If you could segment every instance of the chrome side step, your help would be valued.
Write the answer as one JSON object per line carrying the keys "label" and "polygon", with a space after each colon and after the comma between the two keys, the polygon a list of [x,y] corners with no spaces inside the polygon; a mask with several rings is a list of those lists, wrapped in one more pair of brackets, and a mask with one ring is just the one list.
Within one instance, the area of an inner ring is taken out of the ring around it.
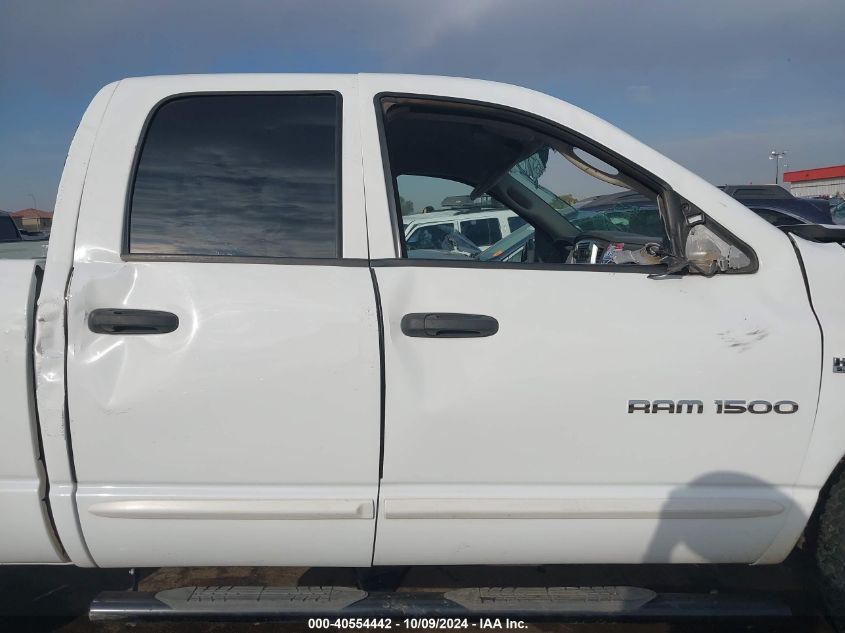
{"label": "chrome side step", "polygon": [[703,617],[787,617],[793,614],[788,605],[763,598],[722,594],[658,594],[648,589],[635,587],[462,588],[445,592],[370,592],[344,587],[261,587],[214,586],[210,587],[185,587],[157,592],[103,592],[92,602],[89,612],[90,620],[174,619],[185,618],[210,619],[249,618],[298,620],[316,617],[372,618],[445,617],[472,618],[489,616],[518,618],[526,620],[587,618],[597,617],[632,618]]}
{"label": "chrome side step", "polygon": [[273,613],[291,609],[301,613],[309,613],[341,610],[367,597],[367,592],[356,589],[340,587],[286,587],[232,586],[210,586],[208,587],[186,587],[161,591],[155,594],[155,598],[171,609],[177,611],[207,613],[249,610],[253,613]]}
{"label": "chrome side step", "polygon": [[546,613],[550,607],[565,607],[568,613],[594,612],[598,609],[607,614],[617,613],[639,609],[656,598],[656,592],[643,588],[622,586],[620,587],[583,587],[499,588],[464,588],[446,592],[443,597],[473,612],[480,613],[508,613],[512,612],[535,613]]}

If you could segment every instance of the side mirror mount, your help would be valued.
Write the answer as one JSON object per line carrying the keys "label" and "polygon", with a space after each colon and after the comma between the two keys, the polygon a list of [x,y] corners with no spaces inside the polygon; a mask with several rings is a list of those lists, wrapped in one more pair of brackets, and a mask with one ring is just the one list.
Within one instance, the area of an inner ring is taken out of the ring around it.
{"label": "side mirror mount", "polygon": [[671,252],[664,256],[663,263],[667,264],[667,271],[648,276],[652,279],[659,279],[684,273],[691,274],[698,274],[709,277],[719,273],[755,272],[757,265],[756,258],[750,248],[713,221],[700,209],[674,192],[669,192],[663,196],[664,213],[671,244]]}
{"label": "side mirror mount", "polygon": [[712,231],[703,222],[691,228],[687,235],[685,247],[685,256],[690,265],[690,272],[694,272],[708,276],[721,272],[740,271],[749,267],[751,263],[750,259],[741,249],[722,238]]}

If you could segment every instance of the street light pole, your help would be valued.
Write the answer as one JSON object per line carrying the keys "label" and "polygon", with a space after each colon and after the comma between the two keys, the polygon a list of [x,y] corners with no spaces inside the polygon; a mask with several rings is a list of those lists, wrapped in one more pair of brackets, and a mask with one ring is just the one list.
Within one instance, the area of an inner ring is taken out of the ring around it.
{"label": "street light pole", "polygon": [[769,156],[769,160],[775,160],[776,172],[775,184],[779,184],[780,160],[785,157],[787,152],[784,150],[779,152],[772,149]]}

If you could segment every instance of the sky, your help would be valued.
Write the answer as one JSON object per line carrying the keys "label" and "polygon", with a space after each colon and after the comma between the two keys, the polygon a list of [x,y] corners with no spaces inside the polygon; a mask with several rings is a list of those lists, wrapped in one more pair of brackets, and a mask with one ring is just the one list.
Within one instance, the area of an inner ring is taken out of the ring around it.
{"label": "sky", "polygon": [[774,163],[767,158],[770,150],[786,150],[788,170],[845,163],[845,77],[842,69],[845,4],[842,0],[636,0],[288,0],[178,0],[0,0],[0,209],[12,211],[31,206],[52,210],[67,148],[86,105],[100,87],[122,77],[157,74],[228,72],[405,72],[483,78],[531,87],[578,105],[613,123],[716,184],[774,181]]}

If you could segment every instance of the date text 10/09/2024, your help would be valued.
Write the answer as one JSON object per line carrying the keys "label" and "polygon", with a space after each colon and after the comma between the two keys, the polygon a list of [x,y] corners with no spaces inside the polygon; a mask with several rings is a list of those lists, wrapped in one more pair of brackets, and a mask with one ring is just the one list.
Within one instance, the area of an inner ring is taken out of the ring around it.
{"label": "date text 10/09/2024", "polygon": [[312,618],[308,620],[308,629],[426,629],[430,630],[445,629],[502,629],[519,630],[527,628],[526,623],[522,620],[506,618],[480,618],[476,620],[471,620],[467,618],[447,618],[422,617],[397,620],[390,618]]}

